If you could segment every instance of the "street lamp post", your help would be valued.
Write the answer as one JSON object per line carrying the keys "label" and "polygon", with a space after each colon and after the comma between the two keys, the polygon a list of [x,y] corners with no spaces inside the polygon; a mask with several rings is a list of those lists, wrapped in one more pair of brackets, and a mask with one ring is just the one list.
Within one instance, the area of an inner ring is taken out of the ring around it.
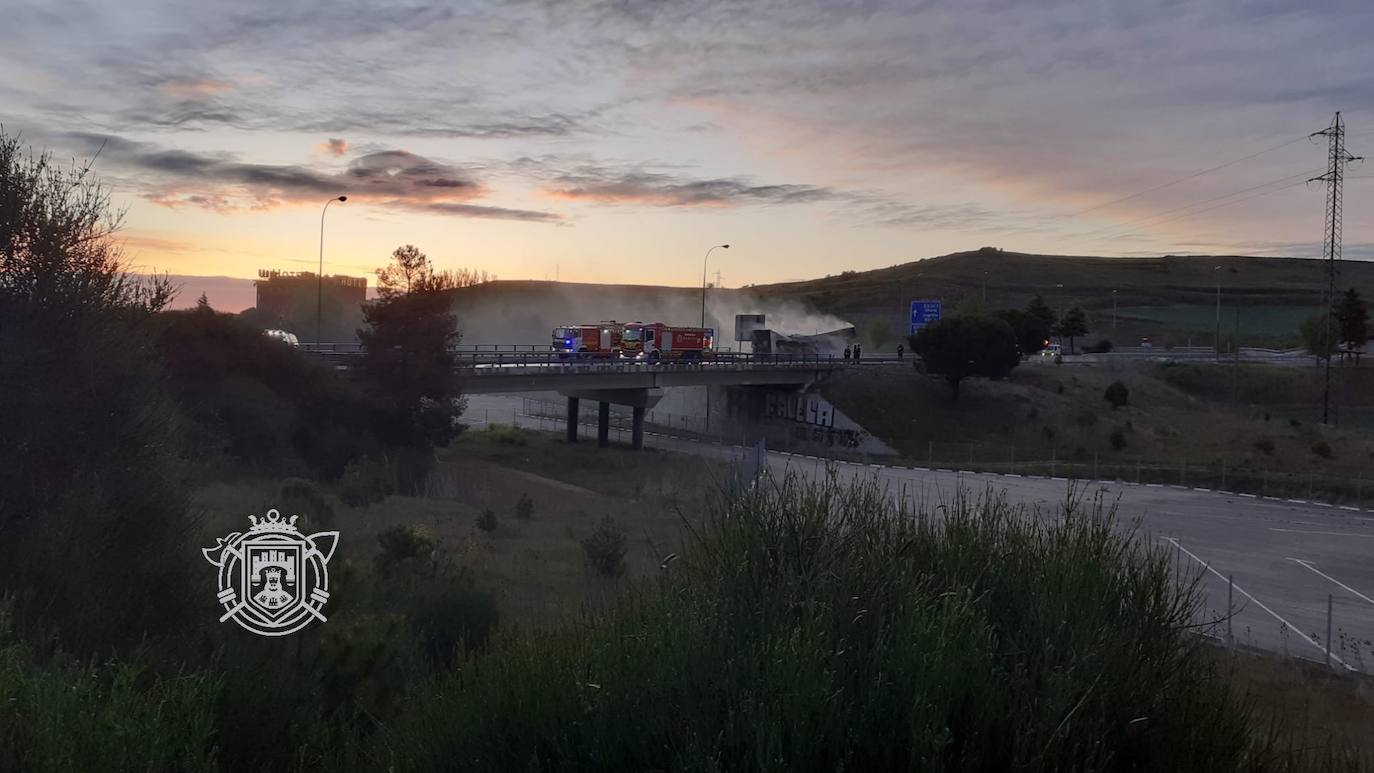
{"label": "street lamp post", "polygon": [[1221,266],[1214,266],[1214,273],[1216,280],[1216,307],[1215,324],[1214,345],[1215,351],[1214,353],[1216,361],[1219,361],[1220,355],[1220,281],[1221,277],[1220,272]]}
{"label": "street lamp post", "polygon": [[326,202],[322,210],[320,232],[319,263],[319,269],[317,275],[317,324],[316,345],[322,344],[322,283],[323,261],[324,231],[324,219],[329,205],[337,201],[341,203],[346,202],[347,197],[341,195]]}
{"label": "street lamp post", "polygon": [[1117,290],[1113,289],[1112,291],[1113,311],[1112,326],[1115,331],[1117,327]]}
{"label": "street lamp post", "polygon": [[1062,332],[1062,326],[1064,317],[1063,300],[1063,291],[1064,285],[1061,283],[1057,283],[1056,286],[1058,293],[1058,326],[1061,330],[1057,336],[1061,345],[1063,337]]}
{"label": "street lamp post", "polygon": [[701,327],[705,328],[705,310],[706,300],[707,278],[706,270],[708,257],[714,249],[721,248],[727,249],[731,246],[728,244],[719,244],[708,249],[703,259],[703,273],[701,303]]}

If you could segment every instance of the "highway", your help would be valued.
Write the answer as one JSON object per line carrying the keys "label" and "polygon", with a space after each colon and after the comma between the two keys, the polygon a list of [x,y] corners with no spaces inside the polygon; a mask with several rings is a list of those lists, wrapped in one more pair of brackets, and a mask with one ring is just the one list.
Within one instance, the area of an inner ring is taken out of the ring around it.
{"label": "highway", "polygon": [[[1326,662],[1328,596],[1331,603],[1333,667],[1374,673],[1374,513],[1296,500],[1284,500],[1158,484],[1068,481],[1061,478],[1040,478],[841,462],[771,451],[766,461],[775,479],[792,471],[812,480],[832,466],[843,476],[875,478],[894,494],[916,502],[939,503],[962,490],[977,495],[989,490],[1004,491],[1009,502],[1024,505],[1046,518],[1053,517],[1073,484],[1088,497],[1100,492],[1117,505],[1121,529],[1135,529],[1136,537],[1173,553],[1180,569],[1200,575],[1207,602],[1198,622],[1218,621],[1204,632],[1225,639],[1229,592],[1232,611],[1230,629],[1237,643],[1319,662]],[[519,398],[475,395],[467,415],[475,418],[549,429],[556,425],[545,418],[519,416]],[[747,449],[650,433],[646,445],[725,459],[741,458]]]}

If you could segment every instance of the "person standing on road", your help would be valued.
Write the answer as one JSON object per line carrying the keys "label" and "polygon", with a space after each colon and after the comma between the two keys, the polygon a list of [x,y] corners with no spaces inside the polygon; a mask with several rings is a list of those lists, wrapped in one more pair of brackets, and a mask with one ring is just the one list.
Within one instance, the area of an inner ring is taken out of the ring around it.
{"label": "person standing on road", "polygon": [[861,348],[860,344],[856,342],[853,347],[853,358],[855,362],[859,361],[861,353]]}
{"label": "person standing on road", "polygon": [[897,344],[896,353],[899,360],[903,359],[904,349],[903,345],[901,343]]}
{"label": "person standing on road", "polygon": [[845,361],[849,360],[851,356],[851,348],[848,346],[846,346],[843,351],[843,357]]}

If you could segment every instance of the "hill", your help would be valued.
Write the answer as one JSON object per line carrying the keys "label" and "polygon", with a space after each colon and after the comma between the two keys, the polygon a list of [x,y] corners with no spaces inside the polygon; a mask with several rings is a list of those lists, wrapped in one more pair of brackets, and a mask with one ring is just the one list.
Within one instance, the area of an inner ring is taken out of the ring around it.
{"label": "hill", "polygon": [[[1053,307],[1081,304],[1090,312],[1091,336],[1128,344],[1148,335],[1159,345],[1209,345],[1215,333],[1217,282],[1220,278],[1223,337],[1238,327],[1243,345],[1294,345],[1298,322],[1317,311],[1325,281],[1325,264],[1315,260],[1234,256],[1167,256],[1143,258],[1038,255],[985,249],[930,258],[872,271],[851,271],[812,280],[707,291],[707,323],[720,329],[724,345],[729,345],[735,313],[767,313],[770,327],[789,332],[812,333],[854,324],[874,350],[891,346],[906,329],[907,302],[913,299],[942,299],[948,312],[962,303],[985,301],[990,308],[1021,307],[1038,293]],[[500,281],[454,291],[454,300],[467,343],[544,343],[554,325],[609,319],[653,319],[692,325],[701,318],[700,288],[579,284],[535,281]],[[1374,263],[1344,261],[1338,287],[1355,286],[1374,299]],[[1116,319],[1113,325],[1113,289],[1116,293]]]}
{"label": "hill", "polygon": [[[991,308],[1021,307],[1038,293],[1053,307],[1079,304],[1088,310],[1094,336],[1112,337],[1113,290],[1116,294],[1118,343],[1127,343],[1141,335],[1150,335],[1159,344],[1210,343],[1215,330],[1217,286],[1220,278],[1223,336],[1230,335],[1239,311],[1241,341],[1254,345],[1275,344],[1293,340],[1299,320],[1316,312],[1326,283],[1326,265],[1318,260],[1237,256],[1167,256],[1143,258],[1038,255],[983,248],[862,272],[847,272],[814,280],[755,286],[750,291],[768,299],[798,301],[853,322],[863,330],[875,321],[896,331],[905,329],[907,300],[942,299],[947,309],[964,302],[984,302]],[[1367,298],[1374,297],[1374,262],[1342,261],[1337,288],[1356,286]]]}

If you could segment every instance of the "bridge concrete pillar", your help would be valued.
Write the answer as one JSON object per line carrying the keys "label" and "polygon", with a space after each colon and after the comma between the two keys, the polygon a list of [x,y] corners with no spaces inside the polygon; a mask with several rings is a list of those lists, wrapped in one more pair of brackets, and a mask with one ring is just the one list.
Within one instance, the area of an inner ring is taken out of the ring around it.
{"label": "bridge concrete pillar", "polygon": [[604,448],[608,447],[609,443],[610,403],[605,401],[598,402],[598,418],[597,437],[598,447]]}
{"label": "bridge concrete pillar", "polygon": [[643,448],[645,409],[643,406],[636,406],[632,408],[632,449],[639,450]]}
{"label": "bridge concrete pillar", "polygon": [[575,443],[577,440],[577,435],[579,412],[579,398],[575,397],[567,397],[567,419],[566,438],[568,443]]}

